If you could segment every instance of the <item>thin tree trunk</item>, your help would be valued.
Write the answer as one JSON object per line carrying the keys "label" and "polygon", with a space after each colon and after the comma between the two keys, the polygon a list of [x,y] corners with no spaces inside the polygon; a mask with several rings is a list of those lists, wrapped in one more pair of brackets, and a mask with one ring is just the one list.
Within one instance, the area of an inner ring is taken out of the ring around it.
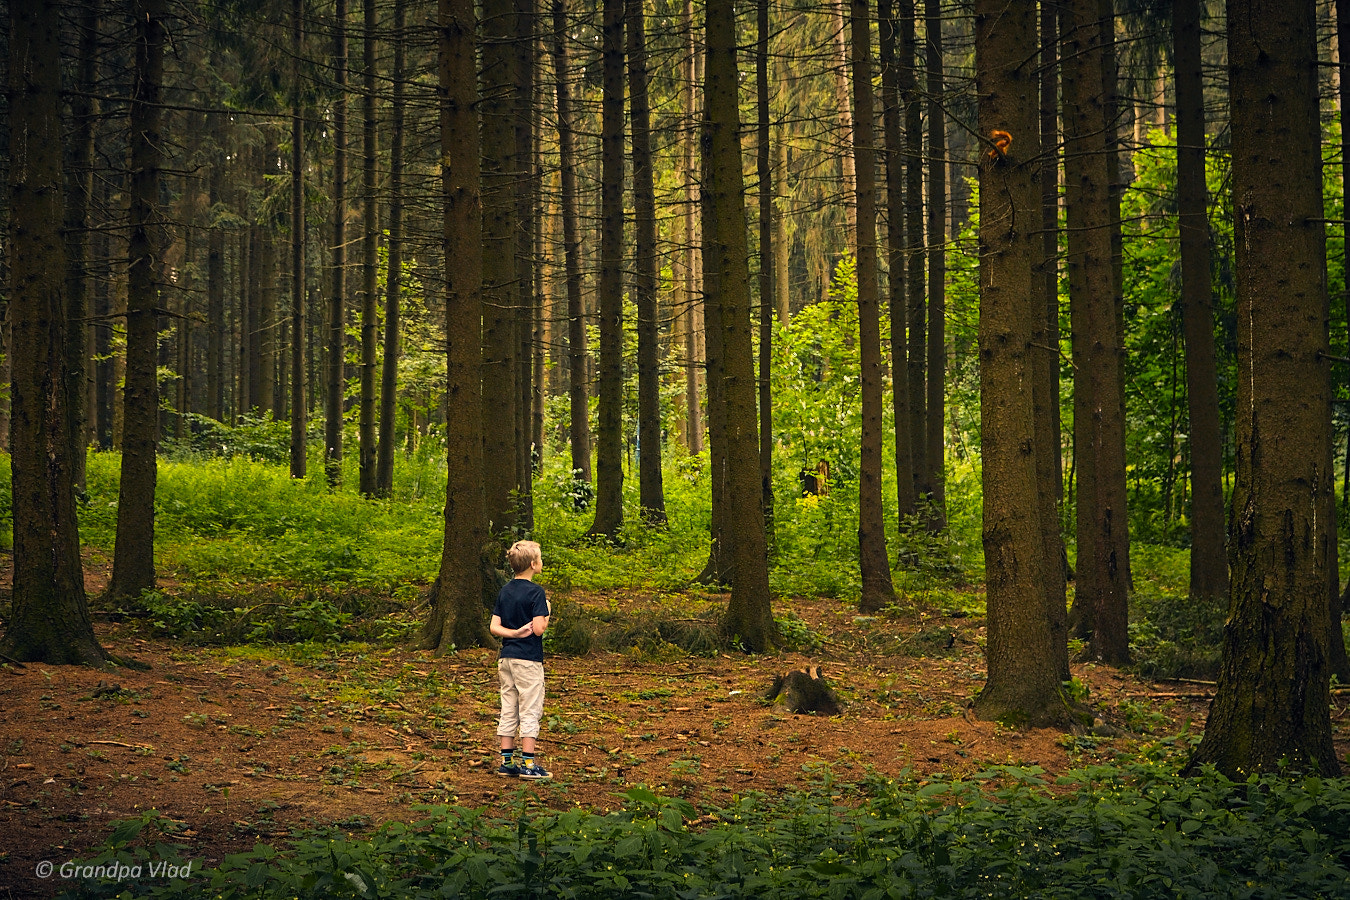
{"label": "thin tree trunk", "polygon": [[358,432],[359,442],[359,489],[362,495],[372,496],[377,493],[376,464],[376,411],[375,374],[378,345],[378,247],[380,238],[376,172],[378,148],[376,98],[377,63],[376,58],[377,0],[364,0],[363,85],[362,108],[363,114],[362,182],[363,236],[360,387]]}
{"label": "thin tree trunk", "polygon": [[897,39],[900,35],[900,27],[894,15],[891,0],[878,0],[879,42],[882,83],[883,122],[886,162],[888,306],[890,324],[893,428],[897,494],[897,519],[902,523],[916,511],[917,498],[913,467],[907,359],[908,353],[906,330],[907,312],[905,230],[907,208],[904,201],[905,167],[901,128],[902,115],[900,85],[903,77],[896,56]]}
{"label": "thin tree trunk", "polygon": [[1121,399],[1118,395],[1121,346],[1115,311],[1112,267],[1109,159],[1104,139],[1102,46],[1110,23],[1098,17],[1098,0],[1075,0],[1066,6],[1067,26],[1063,29],[1068,247],[1068,263],[1075,371],[1075,442],[1079,469],[1077,577],[1074,604],[1074,627],[1080,637],[1090,638],[1090,656],[1113,665],[1128,662],[1127,607],[1127,569],[1128,541],[1124,459],[1117,452],[1122,446]]}
{"label": "thin tree trunk", "polygon": [[384,498],[392,495],[398,375],[398,364],[401,356],[400,329],[403,236],[403,175],[405,40],[406,0],[396,0],[393,12],[393,57],[391,114],[389,231],[386,273],[384,354],[382,359],[380,414],[376,467],[376,494]]}
{"label": "thin tree trunk", "polygon": [[751,652],[765,652],[777,643],[777,629],[771,611],[767,565],[767,550],[760,497],[750,321],[750,299],[739,117],[735,11],[732,0],[709,0],[706,9],[707,76],[704,145],[710,161],[704,168],[715,211],[715,233],[705,235],[716,249],[719,309],[724,361],[727,420],[725,435],[728,477],[724,530],[730,538],[733,567],[732,592],[723,624],[727,634],[738,638]]}
{"label": "thin tree trunk", "polygon": [[135,0],[135,85],[130,108],[131,169],[126,364],[123,411],[122,453],[113,568],[106,596],[114,600],[134,599],[155,586],[154,551],[154,508],[158,430],[157,338],[158,274],[161,259],[159,211],[162,110],[160,104],[165,36],[162,0]]}
{"label": "thin tree trunk", "polygon": [[[207,300],[206,415],[217,421],[224,421],[224,370],[225,366],[224,345],[225,324],[224,317],[225,278],[224,253],[225,234],[223,228],[213,222],[208,233],[207,266]],[[209,204],[212,210],[222,202],[225,172],[225,155],[222,148],[214,154],[209,183]],[[219,142],[223,139],[224,114],[209,114],[210,129]]]}
{"label": "thin tree trunk", "polygon": [[1061,677],[1043,580],[1044,550],[1037,497],[1038,487],[1035,447],[1031,331],[1039,307],[1035,267],[1041,252],[1034,230],[1021,223],[1038,222],[1040,209],[1037,81],[1034,72],[1038,55],[1026,52],[1036,41],[1036,9],[1031,3],[1007,5],[1003,0],[977,0],[975,7],[977,89],[979,96],[979,133],[992,141],[1009,134],[1017,141],[1003,151],[992,146],[980,159],[980,278],[979,349],[981,365],[981,449],[983,469],[983,538],[987,578],[987,683],[975,701],[975,713],[980,719],[1063,727],[1071,716],[1060,690]]}
{"label": "thin tree trunk", "polygon": [[705,324],[700,313],[707,306],[696,299],[704,288],[701,270],[702,258],[698,227],[699,219],[695,214],[699,204],[701,191],[696,174],[695,148],[698,138],[699,113],[697,104],[698,54],[691,0],[684,0],[683,21],[687,34],[687,69],[685,79],[685,113],[690,124],[683,141],[685,204],[684,210],[686,242],[685,256],[687,314],[685,335],[686,380],[685,391],[687,448],[691,456],[703,450],[703,420],[700,413],[699,386],[700,363],[704,358],[700,336]]}
{"label": "thin tree trunk", "polygon": [[857,183],[856,162],[847,146],[853,135],[853,117],[851,107],[847,50],[849,41],[844,13],[844,0],[830,0],[831,31],[833,35],[835,56],[831,63],[834,74],[836,104],[839,111],[840,150],[837,154],[840,160],[842,181],[842,199],[845,211],[846,225],[846,243],[849,250],[856,253],[857,201]]}
{"label": "thin tree trunk", "polygon": [[291,140],[292,195],[291,200],[291,348],[290,477],[304,479],[307,468],[307,371],[305,363],[307,328],[306,324],[305,221],[304,174],[304,114],[300,65],[303,47],[303,0],[292,0],[292,44],[293,56],[291,73],[293,96]]}
{"label": "thin tree trunk", "polygon": [[769,0],[756,0],[758,43],[756,55],[757,157],[759,240],[759,362],[758,385],[759,413],[759,452],[762,505],[767,544],[771,549],[775,546],[774,503],[772,476],[773,451],[771,370],[772,364],[772,332],[774,313],[775,258],[774,221],[775,191],[770,158],[770,108],[768,65],[769,43]]}
{"label": "thin tree trunk", "polygon": [[570,433],[572,476],[588,483],[592,482],[587,373],[587,339],[580,263],[573,116],[571,106],[569,62],[566,43],[568,39],[565,0],[553,0],[554,56],[558,126],[560,181],[567,318],[568,322]]}
{"label": "thin tree trunk", "polygon": [[1190,424],[1191,514],[1190,594],[1193,601],[1218,609],[1226,604],[1229,584],[1225,534],[1226,523],[1222,482],[1222,451],[1217,379],[1205,169],[1206,141],[1203,102],[1200,0],[1176,0],[1173,9],[1173,31],[1177,109],[1177,190],[1188,408]]}
{"label": "thin tree trunk", "polygon": [[862,427],[859,478],[859,537],[862,586],[859,607],[862,612],[876,612],[895,601],[887,550],[882,495],[882,418],[883,368],[880,333],[880,309],[876,236],[875,175],[870,29],[867,0],[851,0],[850,11],[854,127],[852,140],[857,182],[856,261]]}
{"label": "thin tree trunk", "polygon": [[624,0],[605,0],[602,34],[602,150],[600,262],[599,282],[600,350],[597,449],[596,514],[588,535],[616,538],[623,519],[622,489],[623,477],[622,425],[623,261],[623,4]]}
{"label": "thin tree trunk", "polygon": [[[10,4],[8,11],[9,161],[7,206],[11,295],[7,307],[12,327],[12,395],[11,487],[14,543],[11,607],[0,652],[13,661],[100,665],[109,657],[94,634],[87,606],[80,558],[70,440],[66,422],[67,387],[58,376],[66,346],[66,253],[60,233],[63,217],[60,37],[60,8],[49,0]],[[158,9],[149,8],[145,25],[137,24],[138,49],[154,45]],[[138,92],[134,109],[142,111],[146,96]],[[136,56],[140,63],[155,55],[143,51]]]}
{"label": "thin tree trunk", "polygon": [[916,11],[915,0],[897,0],[900,20],[900,55],[899,68],[901,101],[905,108],[905,129],[907,144],[905,203],[907,269],[905,281],[907,289],[907,372],[909,409],[910,471],[916,498],[922,498],[929,494],[926,434],[926,404],[925,375],[927,338],[926,325],[923,192],[923,138],[920,103],[915,69],[917,61]]}
{"label": "thin tree trunk", "polygon": [[945,399],[944,395],[946,350],[945,332],[946,172],[946,152],[940,0],[925,0],[926,62],[926,81],[928,108],[928,192],[926,245],[928,267],[926,388],[923,480],[929,499],[927,528],[935,532],[945,529],[947,523],[945,501]]}
{"label": "thin tree trunk", "polygon": [[535,310],[535,280],[537,267],[534,254],[535,206],[538,180],[534,163],[535,0],[515,0],[515,26],[512,49],[515,62],[514,177],[516,200],[516,315],[513,323],[517,342],[514,355],[516,469],[514,489],[518,528],[528,532],[534,529],[532,482],[533,447],[531,443],[534,383],[532,370]]}
{"label": "thin tree trunk", "polygon": [[1327,601],[1328,568],[1334,561],[1330,529],[1317,521],[1329,511],[1333,489],[1326,244],[1323,206],[1314,12],[1313,4],[1289,4],[1275,0],[1229,2],[1228,14],[1237,290],[1237,393],[1236,480],[1233,496],[1233,571],[1220,674],[1203,737],[1188,771],[1210,763],[1231,779],[1284,770],[1329,776],[1340,775],[1330,722]]}
{"label": "thin tree trunk", "polygon": [[650,134],[645,17],[641,0],[627,0],[626,19],[632,140],[634,206],[635,268],[633,288],[638,320],[638,426],[639,500],[643,519],[651,525],[664,525],[666,518],[662,472],[662,435],[660,401],[659,330],[657,299],[656,209]]}
{"label": "thin tree trunk", "polygon": [[79,24],[79,54],[76,91],[70,96],[70,113],[74,125],[67,153],[70,163],[67,179],[66,230],[67,264],[66,277],[67,321],[65,354],[66,423],[69,433],[69,452],[74,489],[82,494],[85,487],[85,465],[87,442],[87,386],[89,363],[89,287],[92,282],[88,272],[88,212],[92,201],[95,125],[99,110],[98,101],[93,99],[98,70],[99,3],[91,2],[82,8]]}
{"label": "thin tree trunk", "polygon": [[479,182],[480,151],[477,107],[474,3],[470,0],[439,0],[438,92],[440,125],[444,258],[455,262],[446,266],[446,305],[445,332],[448,337],[446,411],[447,478],[442,559],[430,596],[431,613],[420,634],[417,647],[445,652],[454,648],[491,647],[494,642],[487,630],[483,602],[484,579],[482,556],[487,537],[483,501],[483,411],[481,393],[482,354],[479,333],[481,326],[482,239]]}
{"label": "thin tree trunk", "polygon": [[332,194],[333,198],[332,285],[328,306],[325,417],[325,473],[328,486],[335,490],[342,482],[343,427],[345,381],[345,298],[346,238],[347,74],[348,56],[346,0],[335,0],[335,23],[333,65],[336,90],[333,118],[334,161]]}

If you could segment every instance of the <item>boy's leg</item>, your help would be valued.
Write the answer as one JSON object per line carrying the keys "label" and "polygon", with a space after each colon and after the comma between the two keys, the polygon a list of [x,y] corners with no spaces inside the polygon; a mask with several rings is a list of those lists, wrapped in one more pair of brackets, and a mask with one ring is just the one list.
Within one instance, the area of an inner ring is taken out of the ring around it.
{"label": "boy's leg", "polygon": [[514,670],[509,659],[500,659],[498,668],[501,709],[497,731],[500,741],[502,759],[498,774],[507,775],[515,775],[515,767],[511,763],[515,735],[519,725],[519,690],[516,682]]}
{"label": "boy's leg", "polygon": [[534,763],[534,752],[542,714],[545,694],[544,669],[542,663],[522,661],[516,671],[516,682],[520,699],[520,729],[523,764],[521,771],[522,777],[546,778],[550,775]]}

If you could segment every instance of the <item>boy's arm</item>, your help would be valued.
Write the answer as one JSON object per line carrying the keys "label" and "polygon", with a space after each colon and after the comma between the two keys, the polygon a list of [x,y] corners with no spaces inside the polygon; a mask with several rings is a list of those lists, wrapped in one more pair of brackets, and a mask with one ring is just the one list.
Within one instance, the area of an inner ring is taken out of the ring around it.
{"label": "boy's arm", "polygon": [[534,635],[541,636],[545,633],[550,621],[551,616],[535,616],[528,627]]}
{"label": "boy's arm", "polygon": [[[494,615],[491,620],[489,631],[492,635],[499,638],[518,638],[525,637],[532,633],[533,629],[533,623],[529,623],[516,629],[508,629],[501,622],[500,616]],[[542,630],[538,633],[542,634]]]}

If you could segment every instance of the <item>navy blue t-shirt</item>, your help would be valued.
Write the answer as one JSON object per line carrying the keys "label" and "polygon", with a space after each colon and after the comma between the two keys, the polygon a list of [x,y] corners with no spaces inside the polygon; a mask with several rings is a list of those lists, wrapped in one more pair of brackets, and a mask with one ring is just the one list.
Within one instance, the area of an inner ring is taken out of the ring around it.
{"label": "navy blue t-shirt", "polygon": [[[528,579],[513,577],[499,592],[492,614],[499,617],[502,625],[508,629],[516,629],[531,622],[536,617],[550,615],[549,608],[543,588]],[[544,659],[542,635],[533,635],[523,638],[503,638],[499,657],[531,660],[542,663]]]}

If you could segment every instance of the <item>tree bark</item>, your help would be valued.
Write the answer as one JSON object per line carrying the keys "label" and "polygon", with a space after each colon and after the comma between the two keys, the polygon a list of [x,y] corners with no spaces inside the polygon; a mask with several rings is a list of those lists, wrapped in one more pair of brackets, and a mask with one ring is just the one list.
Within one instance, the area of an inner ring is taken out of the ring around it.
{"label": "tree bark", "polygon": [[776,645],[777,633],[770,605],[766,544],[760,494],[750,322],[750,301],[736,55],[736,24],[733,0],[709,0],[706,9],[706,112],[703,145],[707,154],[705,194],[713,194],[716,231],[704,237],[715,245],[718,270],[717,294],[725,372],[727,472],[728,478],[724,528],[730,538],[733,567],[732,591],[723,625],[728,635],[739,639],[751,652],[763,652]]}
{"label": "tree bark", "polygon": [[159,205],[162,113],[160,104],[165,36],[163,0],[136,0],[134,85],[130,111],[130,233],[128,245],[128,288],[125,386],[123,396],[122,453],[113,568],[106,596],[114,600],[134,599],[155,586],[154,551],[154,508],[158,432],[157,333],[159,295],[157,278],[162,255]]}
{"label": "tree bark", "polygon": [[900,30],[890,0],[878,0],[879,40],[886,167],[888,306],[890,324],[893,428],[897,495],[897,519],[902,523],[916,511],[917,497],[913,469],[907,357],[908,347],[906,332],[907,311],[905,229],[906,222],[904,145],[901,134],[902,112],[900,90],[902,77],[896,56],[896,45]]}
{"label": "tree bark", "polygon": [[916,500],[929,494],[926,434],[926,401],[925,374],[927,342],[925,288],[923,175],[924,148],[920,104],[916,72],[917,57],[916,14],[915,0],[898,0],[901,56],[899,66],[901,100],[905,108],[905,129],[907,145],[905,201],[907,271],[905,280],[907,291],[907,391],[909,403],[910,478],[913,482]]}
{"label": "tree bark", "polygon": [[78,83],[70,98],[70,113],[73,125],[68,154],[66,222],[67,270],[66,294],[67,304],[67,341],[64,358],[67,399],[66,410],[73,484],[78,492],[84,492],[86,451],[88,443],[87,404],[90,361],[89,343],[89,288],[93,280],[87,271],[89,238],[88,213],[92,200],[95,127],[99,106],[94,96],[98,67],[99,4],[92,2],[82,8],[78,28],[79,36]]}
{"label": "tree bark", "polygon": [[1032,366],[1031,325],[1038,315],[1035,264],[1041,253],[1034,230],[1019,224],[1040,220],[1039,155],[1036,55],[1026,53],[1036,42],[1036,12],[1033,4],[1007,4],[1000,0],[977,0],[975,7],[977,89],[979,101],[979,132],[994,141],[1003,133],[1015,141],[1005,152],[992,146],[982,157],[980,172],[980,286],[979,347],[981,374],[981,448],[983,464],[983,538],[987,578],[988,680],[974,704],[978,718],[1020,725],[1065,726],[1072,716],[1063,697],[1043,579],[1044,549],[1038,513]]}
{"label": "tree bark", "polygon": [[862,428],[859,477],[859,521],[860,565],[862,584],[859,607],[862,612],[876,612],[895,600],[887,549],[882,494],[882,418],[883,368],[880,333],[880,308],[876,238],[875,163],[870,35],[870,19],[866,0],[850,0],[853,101],[853,151],[857,181],[856,258]]}
{"label": "tree bark", "polygon": [[1060,508],[1063,493],[1060,454],[1061,439],[1060,420],[1058,262],[1058,188],[1057,3],[1044,0],[1040,6],[1040,46],[1039,123],[1042,153],[1040,178],[1042,234],[1035,287],[1041,291],[1036,303],[1032,345],[1034,372],[1033,394],[1039,510],[1044,555],[1042,566],[1051,632],[1051,646],[1062,681],[1071,677],[1067,646],[1067,557],[1061,529]]}
{"label": "tree bark", "polygon": [[65,418],[68,399],[61,359],[67,345],[66,251],[60,233],[63,216],[60,37],[60,5],[49,0],[9,4],[8,102],[10,131],[8,185],[10,296],[7,306],[12,329],[11,384],[11,481],[14,540],[11,610],[0,653],[20,662],[101,665],[108,657],[95,636],[88,612],[81,566],[69,432]]}
{"label": "tree bark", "polygon": [[622,486],[623,482],[622,415],[623,385],[622,359],[623,329],[623,189],[624,175],[623,124],[623,0],[605,0],[602,34],[602,75],[603,87],[601,135],[602,149],[600,263],[599,281],[600,349],[595,519],[587,535],[616,539],[623,520]]}
{"label": "tree bark", "polygon": [[534,286],[537,268],[534,252],[535,206],[538,178],[535,165],[534,116],[536,0],[514,0],[516,24],[512,48],[515,72],[513,91],[515,96],[514,141],[516,225],[515,338],[515,453],[514,502],[517,529],[529,533],[534,527],[532,481],[534,448],[531,441],[535,386],[532,369],[536,311]]}
{"label": "tree bark", "polygon": [[560,174],[560,194],[568,323],[570,428],[571,462],[573,476],[587,483],[592,481],[587,368],[587,339],[580,263],[573,116],[571,106],[569,65],[566,44],[568,39],[565,0],[553,0],[552,9],[555,43],[553,52],[555,72]]}
{"label": "tree bark", "polygon": [[306,234],[304,184],[304,112],[300,64],[303,48],[303,0],[292,0],[292,61],[291,76],[293,96],[291,140],[291,336],[290,477],[302,479],[306,476],[307,464],[308,386],[305,354],[307,333],[306,316],[306,277],[305,244]]}
{"label": "tree bark", "polygon": [[769,0],[756,0],[757,31],[756,78],[757,135],[756,158],[758,189],[759,260],[760,268],[758,280],[759,322],[758,346],[759,454],[762,504],[767,544],[772,552],[775,545],[774,517],[773,468],[772,342],[776,272],[774,223],[775,189],[771,163],[769,73]]}
{"label": "tree bark", "polygon": [[1226,602],[1229,587],[1225,534],[1225,510],[1222,479],[1222,442],[1218,396],[1205,168],[1206,145],[1201,50],[1201,10],[1199,0],[1176,0],[1172,20],[1176,90],[1177,152],[1177,193],[1180,246],[1182,310],[1185,344],[1188,409],[1190,425],[1191,511],[1190,597],[1196,603],[1216,609]]}
{"label": "tree bark", "polygon": [[345,302],[346,236],[347,76],[348,56],[346,0],[335,0],[335,19],[333,65],[336,90],[333,113],[334,127],[332,282],[328,308],[328,323],[325,410],[325,475],[330,489],[336,489],[342,482],[343,425],[345,383]]}
{"label": "tree bark", "polygon": [[384,353],[382,363],[379,427],[376,457],[376,494],[384,498],[392,495],[398,375],[398,365],[401,354],[400,330],[403,236],[403,157],[406,0],[396,0],[393,11],[393,53],[391,114],[389,230],[386,279]]}
{"label": "tree bark", "polygon": [[364,0],[363,77],[362,207],[363,211],[361,349],[358,435],[359,445],[359,489],[362,495],[372,496],[377,493],[376,466],[376,414],[375,375],[378,340],[378,250],[380,236],[376,172],[378,150],[376,96],[377,64],[376,60],[377,0]]}
{"label": "tree bark", "polygon": [[924,455],[926,470],[922,479],[928,496],[927,527],[932,533],[946,529],[945,482],[945,375],[946,347],[945,334],[946,216],[947,204],[945,116],[943,87],[942,24],[939,0],[925,0],[926,85],[928,108],[928,191],[926,245],[928,263]]}
{"label": "tree bark", "polygon": [[1069,285],[1075,371],[1075,446],[1078,458],[1078,557],[1074,610],[1077,635],[1090,639],[1089,653],[1094,658],[1117,666],[1128,661],[1127,602],[1128,513],[1126,506],[1123,411],[1119,375],[1123,349],[1117,324],[1112,263],[1109,157],[1107,148],[1102,53],[1111,22],[1098,16],[1098,0],[1072,0],[1065,8],[1063,80],[1066,142],[1065,158]]}
{"label": "tree bark", "polygon": [[1327,567],[1333,563],[1331,530],[1317,519],[1327,514],[1334,483],[1331,448],[1329,343],[1314,6],[1270,0],[1234,0],[1227,5],[1237,291],[1237,433],[1232,525],[1232,584],[1219,679],[1204,735],[1188,770],[1211,764],[1232,779],[1284,769],[1333,777],[1341,772],[1332,740],[1329,710]]}
{"label": "tree bark", "polygon": [[494,643],[487,630],[487,612],[483,605],[483,572],[480,558],[487,538],[483,501],[483,432],[481,322],[482,242],[479,176],[480,147],[477,107],[474,0],[438,0],[438,93],[440,124],[444,259],[455,263],[446,267],[447,392],[446,396],[447,478],[443,548],[440,569],[431,591],[431,613],[422,630],[417,646],[447,652],[456,648],[489,647]]}
{"label": "tree bark", "polygon": [[635,248],[633,291],[638,319],[638,435],[639,499],[642,517],[648,524],[660,526],[666,522],[662,469],[663,445],[660,402],[659,330],[657,298],[657,245],[656,207],[650,134],[646,38],[642,0],[627,0],[626,19],[632,140]]}

